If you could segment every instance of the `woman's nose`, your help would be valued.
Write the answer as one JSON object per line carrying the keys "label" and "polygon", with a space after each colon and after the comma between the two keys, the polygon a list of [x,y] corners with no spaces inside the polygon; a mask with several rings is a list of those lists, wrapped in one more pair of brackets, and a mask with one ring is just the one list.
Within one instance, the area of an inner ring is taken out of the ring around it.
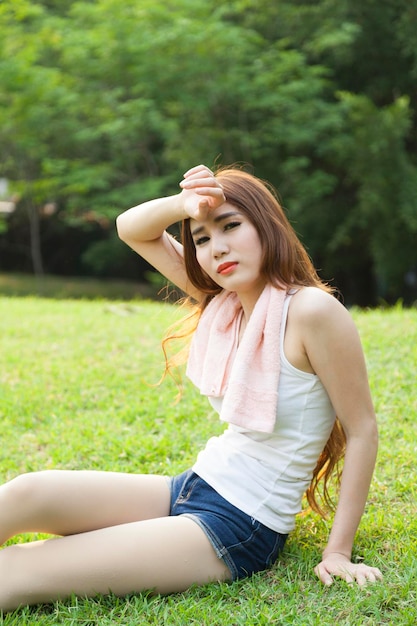
{"label": "woman's nose", "polygon": [[227,244],[222,237],[212,238],[212,253],[214,258],[216,259],[220,258],[227,253],[229,249],[227,245]]}

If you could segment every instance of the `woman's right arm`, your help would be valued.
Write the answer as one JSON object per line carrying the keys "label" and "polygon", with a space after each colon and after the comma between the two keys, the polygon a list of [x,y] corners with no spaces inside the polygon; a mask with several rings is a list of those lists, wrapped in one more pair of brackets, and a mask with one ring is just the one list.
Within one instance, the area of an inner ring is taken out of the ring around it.
{"label": "woman's right arm", "polygon": [[180,199],[181,193],[173,196],[155,199],[136,206],[119,215],[116,222],[118,234],[121,239],[169,280],[188,294],[192,288],[187,278],[184,265],[182,245],[170,234],[165,231],[169,226],[181,220],[185,215]]}
{"label": "woman's right arm", "polygon": [[182,244],[166,231],[169,226],[185,218],[204,219],[208,211],[215,208],[224,202],[224,195],[212,172],[204,166],[197,166],[184,174],[184,179],[180,184],[182,191],[176,195],[155,199],[136,206],[119,215],[116,223],[119,237],[136,252],[146,260],[170,281],[186,293],[198,298],[199,295],[189,281],[185,270]]}

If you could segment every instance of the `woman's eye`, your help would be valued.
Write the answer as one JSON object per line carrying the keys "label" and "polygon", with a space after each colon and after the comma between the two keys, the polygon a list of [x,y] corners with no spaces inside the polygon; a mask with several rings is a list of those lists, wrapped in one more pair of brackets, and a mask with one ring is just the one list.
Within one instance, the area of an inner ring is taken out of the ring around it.
{"label": "woman's eye", "polygon": [[239,226],[240,226],[241,222],[233,221],[235,222],[230,222],[225,225],[224,230],[230,230]]}
{"label": "woman's eye", "polygon": [[207,236],[202,236],[194,240],[195,246],[199,246],[204,244],[205,243],[209,240],[209,237]]}

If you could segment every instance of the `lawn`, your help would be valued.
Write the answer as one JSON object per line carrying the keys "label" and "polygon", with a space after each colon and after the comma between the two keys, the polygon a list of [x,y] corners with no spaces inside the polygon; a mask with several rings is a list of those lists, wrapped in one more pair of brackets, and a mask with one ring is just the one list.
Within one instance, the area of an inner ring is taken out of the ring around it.
{"label": "lawn", "polygon": [[[22,472],[49,468],[98,469],[172,474],[187,468],[208,437],[223,430],[204,400],[184,381],[184,397],[175,404],[176,388],[171,379],[156,387],[163,368],[160,337],[179,312],[172,305],[150,301],[62,300],[35,298],[0,297],[0,408],[2,443],[0,450],[0,481],[5,481]],[[318,582],[312,571],[325,544],[329,524],[310,512],[300,518],[282,557],[271,570],[235,584],[212,585],[167,597],[140,594],[121,599],[109,596],[92,600],[76,599],[33,608],[24,608],[0,617],[0,623],[10,626],[67,624],[76,626],[150,624],[216,626],[283,624],[310,625],[413,625],[417,623],[417,541],[416,494],[417,424],[416,374],[417,358],[417,309],[405,310],[398,308],[384,310],[352,311],[363,340],[380,428],[380,453],[368,505],[356,540],[355,557],[379,566],[385,575],[383,582],[362,590],[339,581],[327,589]],[[13,541],[26,541],[31,537],[22,535]]]}

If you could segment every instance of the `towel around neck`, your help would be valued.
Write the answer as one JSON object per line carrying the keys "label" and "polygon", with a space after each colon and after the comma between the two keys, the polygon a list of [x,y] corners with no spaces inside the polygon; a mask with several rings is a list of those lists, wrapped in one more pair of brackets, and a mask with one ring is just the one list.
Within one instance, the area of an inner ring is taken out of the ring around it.
{"label": "towel around neck", "polygon": [[280,331],[286,290],[267,285],[258,299],[251,315],[240,344],[238,339],[240,322],[243,313],[239,298],[234,292],[223,291],[212,300],[203,312],[191,343],[187,369],[187,375],[203,395],[223,398],[220,416],[222,420],[246,429],[272,433],[275,425],[278,399],[278,386],[280,370]]}

